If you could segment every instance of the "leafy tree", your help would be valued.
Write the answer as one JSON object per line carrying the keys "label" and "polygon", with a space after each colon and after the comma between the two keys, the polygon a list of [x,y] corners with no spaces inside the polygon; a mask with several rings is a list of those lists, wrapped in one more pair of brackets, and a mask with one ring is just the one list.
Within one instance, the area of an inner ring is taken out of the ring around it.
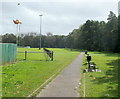
{"label": "leafy tree", "polygon": [[16,43],[16,39],[17,39],[15,35],[13,34],[8,34],[8,33],[2,36],[2,42],[5,43]]}
{"label": "leafy tree", "polygon": [[105,27],[105,32],[107,33],[104,34],[106,42],[105,40],[105,47],[106,45],[105,50],[108,51],[114,51],[116,43],[117,37],[118,39],[117,31],[118,27],[117,29],[117,21],[118,21],[116,16],[111,10],[110,13],[108,16],[108,21]]}

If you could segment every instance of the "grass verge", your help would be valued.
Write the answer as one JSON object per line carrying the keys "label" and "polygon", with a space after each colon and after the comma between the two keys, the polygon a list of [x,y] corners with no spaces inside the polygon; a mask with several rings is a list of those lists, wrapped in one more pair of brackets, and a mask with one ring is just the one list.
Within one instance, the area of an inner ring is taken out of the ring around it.
{"label": "grass verge", "polygon": [[[119,78],[118,71],[118,63],[120,60],[118,56],[118,54],[110,53],[95,52],[91,52],[88,54],[90,54],[92,58],[92,62],[93,61],[97,64],[97,68],[98,68],[102,71],[100,72],[90,72],[82,73],[82,77],[81,82],[82,83],[80,87],[80,93],[81,97],[110,97],[117,97],[119,96],[118,91],[118,76]],[[86,57],[84,56],[83,66],[82,67],[82,71],[88,67],[87,64]],[[84,89],[85,87],[85,91],[84,93]]]}

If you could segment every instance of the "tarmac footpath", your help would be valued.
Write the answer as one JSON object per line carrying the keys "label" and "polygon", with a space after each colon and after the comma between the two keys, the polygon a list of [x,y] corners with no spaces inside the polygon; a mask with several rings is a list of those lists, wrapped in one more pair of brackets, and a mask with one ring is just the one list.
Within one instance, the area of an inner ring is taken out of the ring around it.
{"label": "tarmac footpath", "polygon": [[79,90],[80,90],[79,88],[81,71],[82,61],[84,53],[82,51],[75,60],[70,64],[55,78],[45,87],[46,88],[42,90],[36,97],[80,97]]}

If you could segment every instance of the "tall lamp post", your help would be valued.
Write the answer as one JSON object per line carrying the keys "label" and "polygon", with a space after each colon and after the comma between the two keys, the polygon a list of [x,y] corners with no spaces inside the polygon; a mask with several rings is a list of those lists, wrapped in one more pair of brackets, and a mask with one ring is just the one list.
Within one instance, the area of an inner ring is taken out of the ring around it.
{"label": "tall lamp post", "polygon": [[14,24],[18,25],[17,26],[17,36],[16,43],[19,47],[20,45],[19,37],[20,29],[20,24],[21,24],[23,23],[18,20],[13,20]]}
{"label": "tall lamp post", "polygon": [[39,51],[41,48],[41,38],[42,34],[41,36],[42,27],[41,29],[42,21],[42,16],[44,15],[39,15],[40,17],[40,40]]}

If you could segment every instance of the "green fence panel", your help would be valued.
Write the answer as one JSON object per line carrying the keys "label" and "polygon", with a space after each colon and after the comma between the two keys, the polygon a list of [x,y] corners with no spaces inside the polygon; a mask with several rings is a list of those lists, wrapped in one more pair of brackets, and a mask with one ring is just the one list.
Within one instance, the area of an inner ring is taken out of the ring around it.
{"label": "green fence panel", "polygon": [[0,43],[0,64],[2,64],[2,45]]}
{"label": "green fence panel", "polygon": [[11,63],[16,61],[17,45],[16,44],[2,43],[0,45],[0,65],[8,63]]}

